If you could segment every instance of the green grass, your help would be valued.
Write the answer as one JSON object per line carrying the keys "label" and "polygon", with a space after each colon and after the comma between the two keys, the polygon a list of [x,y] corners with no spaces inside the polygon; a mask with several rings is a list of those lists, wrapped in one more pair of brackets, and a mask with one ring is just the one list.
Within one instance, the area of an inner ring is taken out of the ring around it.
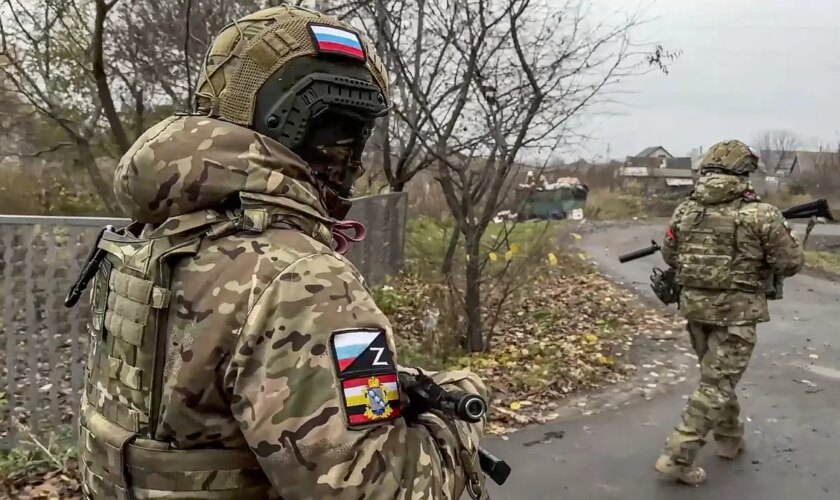
{"label": "green grass", "polygon": [[65,429],[54,433],[50,433],[41,439],[28,435],[21,436],[21,441],[14,449],[6,451],[0,451],[0,480],[32,476],[58,470],[67,470],[67,464],[76,457],[75,440],[70,432]]}
{"label": "green grass", "polygon": [[806,251],[806,262],[808,265],[828,272],[840,274],[840,254],[831,252],[819,251]]}
{"label": "green grass", "polygon": [[[558,228],[567,221],[529,221],[525,222],[504,224],[491,223],[482,237],[482,259],[494,257],[495,261],[490,264],[500,266],[509,258],[519,255],[528,255],[540,250],[550,243]],[[443,222],[427,217],[417,217],[408,220],[406,228],[406,262],[409,270],[421,274],[435,273],[440,269],[452,234],[455,229],[451,222]],[[456,251],[455,264],[465,261],[465,257],[462,236]],[[510,229],[506,236],[505,226]],[[506,254],[510,249],[514,254]]]}

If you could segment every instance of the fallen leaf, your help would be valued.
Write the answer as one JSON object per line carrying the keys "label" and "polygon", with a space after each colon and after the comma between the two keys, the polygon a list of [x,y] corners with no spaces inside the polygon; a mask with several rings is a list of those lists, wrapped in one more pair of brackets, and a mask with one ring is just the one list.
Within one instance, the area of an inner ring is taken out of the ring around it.
{"label": "fallen leaf", "polygon": [[515,410],[520,410],[522,406],[520,402],[512,402],[510,405],[510,409]]}

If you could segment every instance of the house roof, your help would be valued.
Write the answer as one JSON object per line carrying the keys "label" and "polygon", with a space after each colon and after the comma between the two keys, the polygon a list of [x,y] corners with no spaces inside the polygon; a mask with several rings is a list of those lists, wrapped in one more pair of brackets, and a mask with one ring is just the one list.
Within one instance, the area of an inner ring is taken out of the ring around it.
{"label": "house roof", "polygon": [[759,168],[768,173],[779,175],[789,175],[797,164],[799,153],[792,151],[764,150],[759,152]]}
{"label": "house roof", "polygon": [[667,151],[664,147],[660,146],[652,146],[646,148],[636,155],[638,157],[650,157],[656,150],[661,149],[670,156],[673,157],[670,152]]}

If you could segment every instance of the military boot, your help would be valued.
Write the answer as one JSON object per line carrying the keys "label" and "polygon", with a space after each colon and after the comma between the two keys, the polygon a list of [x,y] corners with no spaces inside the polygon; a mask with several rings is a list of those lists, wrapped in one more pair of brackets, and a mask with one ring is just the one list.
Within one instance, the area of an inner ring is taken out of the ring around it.
{"label": "military boot", "polygon": [[660,456],[655,465],[655,469],[669,479],[689,485],[694,486],[702,484],[706,479],[706,473],[704,469],[694,464],[686,465],[675,463],[666,453]]}
{"label": "military boot", "polygon": [[736,458],[744,451],[746,444],[744,439],[722,438],[720,439],[716,439],[717,445],[717,453],[719,457],[730,460],[734,460]]}

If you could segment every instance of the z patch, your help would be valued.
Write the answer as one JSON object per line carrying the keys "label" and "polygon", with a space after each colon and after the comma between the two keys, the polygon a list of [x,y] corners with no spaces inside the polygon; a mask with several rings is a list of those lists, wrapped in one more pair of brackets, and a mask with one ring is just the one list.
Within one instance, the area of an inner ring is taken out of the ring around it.
{"label": "z patch", "polygon": [[332,347],[338,373],[340,378],[369,374],[396,373],[396,367],[386,341],[385,331],[378,329],[355,329],[334,332],[332,336]]}
{"label": "z patch", "polygon": [[396,366],[386,340],[385,331],[380,329],[354,329],[334,332],[331,338],[331,348],[340,384],[348,425],[355,426],[395,419],[400,416],[400,400]]}

